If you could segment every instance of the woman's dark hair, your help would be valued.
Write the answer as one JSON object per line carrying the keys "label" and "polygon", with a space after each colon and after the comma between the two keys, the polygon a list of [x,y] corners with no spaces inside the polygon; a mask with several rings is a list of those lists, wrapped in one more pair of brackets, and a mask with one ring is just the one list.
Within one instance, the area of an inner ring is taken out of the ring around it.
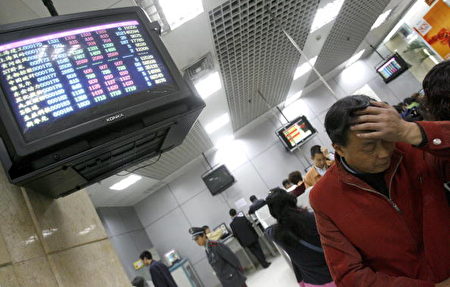
{"label": "woman's dark hair", "polygon": [[152,253],[151,255],[150,251],[146,250],[147,251],[143,251],[140,255],[141,256],[139,256],[141,260],[145,260],[143,259],[146,258],[150,260],[152,260]]}
{"label": "woman's dark hair", "polygon": [[286,187],[286,186],[291,185],[293,184],[287,179],[284,179],[282,182],[283,187],[287,188]]}
{"label": "woman's dark hair", "polygon": [[432,116],[434,120],[438,120],[442,121],[446,120],[450,120],[450,60],[447,60],[434,66],[427,74],[424,79],[422,83],[425,95],[424,99],[422,103],[425,107],[426,112]]}
{"label": "woman's dark hair", "polygon": [[292,172],[288,175],[288,179],[291,183],[296,185],[301,181],[303,180],[302,176],[300,171],[294,171]]}
{"label": "woman's dark hair", "polygon": [[313,235],[318,232],[307,227],[307,217],[311,216],[306,209],[298,208],[296,204],[297,200],[292,194],[280,188],[273,188],[266,200],[270,213],[278,222],[274,230],[275,241],[279,241],[289,246],[293,246],[297,245],[300,239]]}
{"label": "woman's dark hair", "polygon": [[332,143],[337,144],[344,146],[347,144],[347,134],[350,127],[352,123],[354,116],[354,112],[360,110],[364,109],[370,106],[370,101],[374,101],[373,99],[367,96],[363,95],[351,95],[353,96],[348,96],[339,100],[331,106],[326,115],[325,120],[325,128],[328,135],[332,142]]}

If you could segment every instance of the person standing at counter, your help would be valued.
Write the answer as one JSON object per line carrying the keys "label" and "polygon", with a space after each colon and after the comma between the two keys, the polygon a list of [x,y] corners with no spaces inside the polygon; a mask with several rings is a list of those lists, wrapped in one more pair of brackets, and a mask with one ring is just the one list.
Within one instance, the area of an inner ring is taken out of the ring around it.
{"label": "person standing at counter", "polygon": [[268,268],[271,263],[267,262],[259,241],[259,237],[252,225],[250,221],[244,216],[238,216],[235,209],[230,209],[229,214],[232,218],[232,223],[231,221],[230,226],[235,237],[243,247],[247,247],[257,259],[263,268]]}
{"label": "person standing at counter", "polygon": [[143,251],[140,256],[140,258],[146,266],[150,266],[149,270],[152,280],[153,284],[157,287],[178,287],[169,270],[167,266],[160,262],[152,259],[152,254],[148,251]]}
{"label": "person standing at counter", "polygon": [[236,255],[223,243],[216,241],[209,240],[206,235],[203,228],[199,227],[193,227],[188,230],[197,245],[205,247],[205,249],[208,261],[222,285],[225,287],[246,287],[246,278],[243,273],[243,269]]}

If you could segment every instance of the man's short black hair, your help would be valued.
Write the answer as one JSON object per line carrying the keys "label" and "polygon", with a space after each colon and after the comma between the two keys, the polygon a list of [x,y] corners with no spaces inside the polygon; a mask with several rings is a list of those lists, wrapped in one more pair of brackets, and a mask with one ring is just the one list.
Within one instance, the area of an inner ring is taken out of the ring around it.
{"label": "man's short black hair", "polygon": [[235,209],[230,209],[229,211],[229,215],[233,217],[234,216],[236,216],[237,212]]}
{"label": "man's short black hair", "polygon": [[325,128],[328,135],[332,142],[332,143],[337,144],[344,146],[347,144],[347,138],[348,131],[352,123],[354,117],[354,112],[360,110],[364,109],[370,106],[370,101],[374,101],[373,99],[367,96],[363,95],[351,95],[353,96],[348,96],[339,100],[331,106],[326,115],[325,120]]}
{"label": "man's short black hair", "polygon": [[203,227],[202,225],[202,228],[204,231],[210,227],[208,225],[204,225]]}
{"label": "man's short black hair", "polygon": [[251,195],[249,199],[250,199],[251,202],[253,202],[257,200],[257,197],[255,195]]}
{"label": "man's short black hair", "polygon": [[303,180],[302,176],[300,171],[294,171],[289,174],[288,178],[290,182],[296,185],[297,184],[301,181]]}
{"label": "man's short black hair", "polygon": [[319,145],[315,145],[311,147],[310,152],[311,154],[311,158],[315,158],[313,157],[317,154],[323,154],[321,150],[321,146]]}
{"label": "man's short black hair", "polygon": [[145,260],[143,259],[146,258],[150,260],[152,260],[152,255],[150,251],[146,250],[147,251],[143,251],[140,255],[141,256],[139,256],[141,260]]}
{"label": "man's short black hair", "polygon": [[283,187],[286,188],[287,188],[288,185],[292,185],[292,184],[288,179],[284,179],[282,182]]}
{"label": "man's short black hair", "polygon": [[434,66],[427,74],[424,79],[422,84],[424,89],[425,97],[424,104],[427,112],[430,113],[434,120],[438,120],[442,121],[446,120],[450,120],[450,60],[446,60]]}

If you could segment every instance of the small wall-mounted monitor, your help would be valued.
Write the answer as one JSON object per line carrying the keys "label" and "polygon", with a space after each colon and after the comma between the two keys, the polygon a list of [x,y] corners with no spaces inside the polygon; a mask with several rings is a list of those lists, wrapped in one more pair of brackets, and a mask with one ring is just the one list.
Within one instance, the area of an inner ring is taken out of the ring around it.
{"label": "small wall-mounted monitor", "polygon": [[225,165],[221,165],[216,167],[202,175],[202,178],[212,195],[216,195],[220,193],[229,187],[234,183],[235,179],[228,170]]}
{"label": "small wall-mounted monitor", "polygon": [[382,77],[385,83],[387,83],[391,81],[397,77],[408,69],[408,65],[406,62],[399,54],[396,53],[390,57],[386,60],[381,63],[376,69],[377,73]]}
{"label": "small wall-mounted monitor", "polygon": [[317,133],[316,129],[312,126],[305,116],[300,116],[286,125],[282,128],[276,131],[277,135],[287,150],[291,151],[291,152],[302,145],[310,139]]}

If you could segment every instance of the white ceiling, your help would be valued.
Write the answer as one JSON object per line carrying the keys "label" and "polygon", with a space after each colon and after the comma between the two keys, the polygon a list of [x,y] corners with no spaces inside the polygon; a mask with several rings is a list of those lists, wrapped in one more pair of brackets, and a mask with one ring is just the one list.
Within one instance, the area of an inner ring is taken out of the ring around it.
{"label": "white ceiling", "polygon": [[[230,64],[222,59],[220,66],[216,49],[221,49],[222,45],[215,45],[211,24],[209,11],[215,9],[219,10],[228,5],[236,3],[240,7],[251,0],[203,0],[204,13],[161,37],[179,69],[183,69],[191,65],[208,53],[214,55],[215,67],[220,73],[222,80],[222,88],[205,100],[207,107],[200,116],[199,121],[183,145],[163,156],[160,162],[138,173],[156,178],[146,177],[126,190],[120,191],[109,190],[109,185],[123,178],[114,176],[87,188],[96,206],[121,206],[132,205],[145,197],[159,186],[164,178],[171,178],[170,174],[181,174],[186,164],[197,158],[201,152],[209,149],[221,139],[234,133],[231,122],[215,133],[207,135],[202,128],[223,113],[230,113],[230,117],[237,119],[239,114],[252,113],[251,117],[240,119],[235,129],[244,126],[257,116],[270,109],[258,103],[258,109],[247,104],[248,93],[225,93],[225,90],[231,90],[230,83],[239,83],[239,77],[244,77],[243,72],[263,76],[267,67],[260,62],[246,70],[236,67],[232,70],[224,70],[224,65]],[[295,34],[309,57],[320,55],[317,63],[331,62],[340,64],[348,58],[346,54],[334,60],[332,54],[320,52],[326,42],[328,48],[340,50],[339,43],[330,38],[330,31],[336,30],[335,23],[340,23],[341,29],[356,23],[344,18],[367,13],[371,16],[363,19],[365,27],[370,27],[377,15],[390,7],[398,7],[385,24],[373,31],[364,34],[371,44],[378,44],[394,25],[398,17],[413,0],[382,0],[377,4],[371,3],[376,1],[365,0],[373,11],[366,11],[363,4],[357,5],[361,1],[347,0],[344,7],[336,20],[326,25],[314,33],[309,34],[310,18],[296,24],[296,17],[289,17],[289,9],[277,11],[277,18],[285,19],[283,25],[293,28],[288,31]],[[306,75],[292,82],[293,72],[296,66],[305,61],[293,52],[290,60],[286,60],[280,70],[276,77],[271,79],[276,87],[278,81],[283,82],[280,89],[269,93],[274,95],[268,98],[271,106],[279,104],[287,96],[304,89],[305,83],[310,76]],[[0,24],[50,16],[40,0],[0,0]],[[53,0],[56,8],[60,14],[65,14],[93,10],[131,6],[136,4],[133,0]],[[317,7],[319,0],[297,1],[265,0],[276,9],[284,5],[310,15]],[[247,77],[246,85],[250,87],[262,79],[258,77]],[[360,50],[363,38],[354,39],[352,49]],[[266,36],[256,29],[244,37],[255,36],[264,37]],[[285,41],[276,37],[260,43],[275,45],[273,41]],[[265,28],[264,33],[270,32],[266,23],[259,22],[260,27]],[[319,6],[323,6],[332,0],[321,0]],[[230,102],[235,102],[231,113],[229,107]],[[245,23],[237,21],[235,26],[240,25],[244,27]],[[230,81],[231,71],[237,75]],[[234,49],[232,42],[226,49]],[[242,46],[242,40],[233,42]],[[236,12],[239,17],[244,9]],[[276,52],[281,47],[274,45]],[[270,21],[265,17],[259,17],[265,21]],[[227,29],[225,33],[236,33]],[[288,45],[282,49],[293,49]],[[224,81],[224,72],[227,76],[228,80]],[[350,56],[354,51],[346,51]],[[258,3],[264,0],[254,0]],[[254,47],[254,52],[260,47]]]}

